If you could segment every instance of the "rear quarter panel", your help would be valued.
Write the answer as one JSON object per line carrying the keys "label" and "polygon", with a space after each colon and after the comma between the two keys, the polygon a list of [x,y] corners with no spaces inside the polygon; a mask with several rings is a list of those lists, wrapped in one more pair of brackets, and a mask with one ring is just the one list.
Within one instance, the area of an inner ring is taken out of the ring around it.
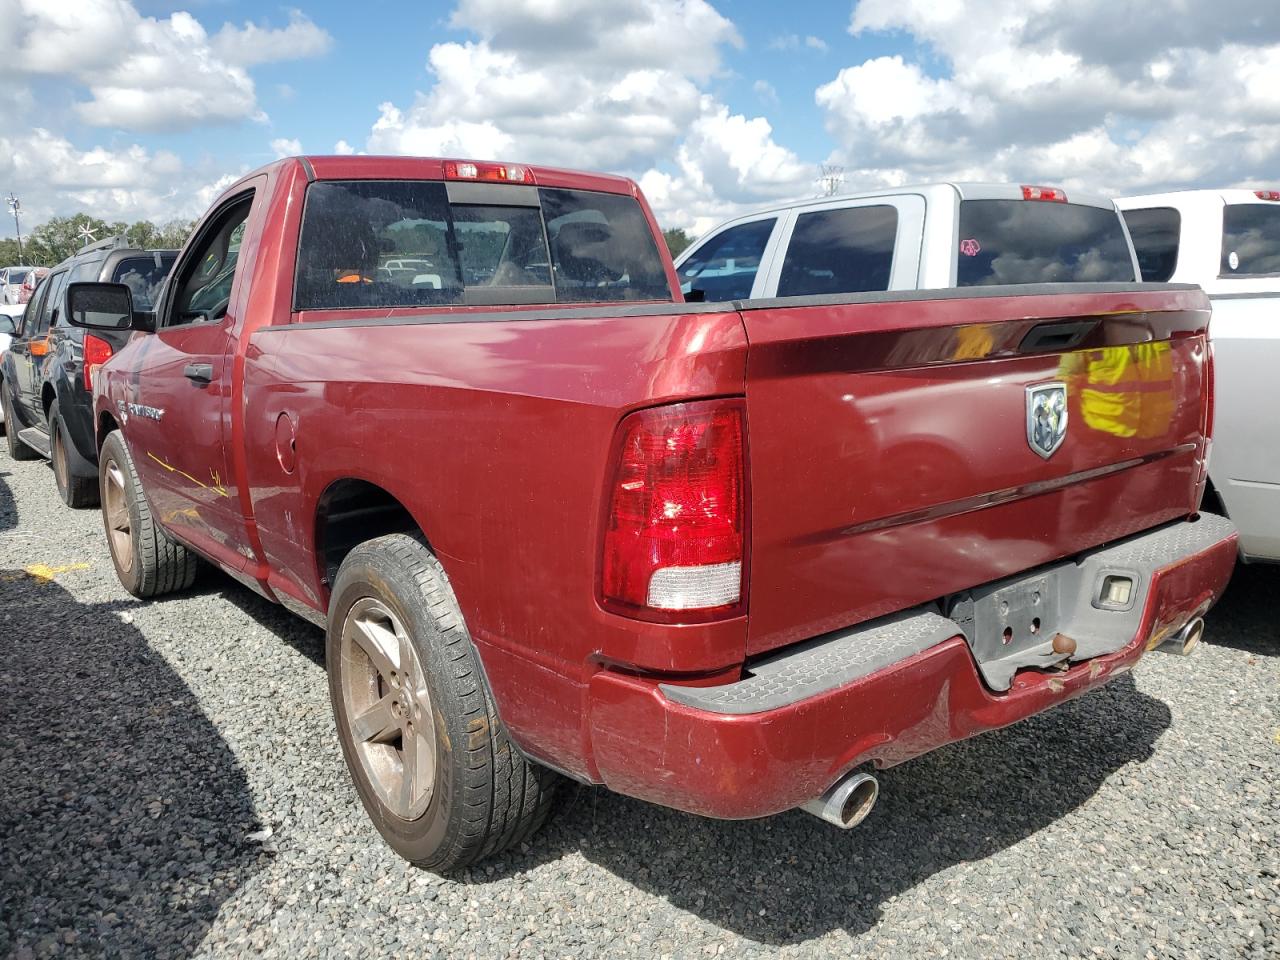
{"label": "rear quarter panel", "polygon": [[[249,345],[243,379],[248,480],[257,527],[275,589],[324,610],[328,593],[316,555],[316,510],[327,487],[344,478],[363,479],[387,490],[411,511],[445,567],[501,705],[503,718],[526,750],[568,769],[588,753],[581,739],[583,683],[600,662],[664,671],[706,671],[741,662],[745,641],[744,620],[678,627],[639,624],[601,611],[595,600],[606,464],[616,424],[631,409],[669,401],[743,393],[746,341],[738,314],[712,311],[663,313],[660,306],[653,315],[478,322],[360,321],[290,325],[256,332]],[[273,438],[282,414],[295,423],[297,465],[292,475],[283,469]]]}

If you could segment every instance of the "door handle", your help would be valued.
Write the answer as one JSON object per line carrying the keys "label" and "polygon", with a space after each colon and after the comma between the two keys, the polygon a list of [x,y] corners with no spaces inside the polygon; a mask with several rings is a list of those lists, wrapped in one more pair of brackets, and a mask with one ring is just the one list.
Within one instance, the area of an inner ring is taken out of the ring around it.
{"label": "door handle", "polygon": [[206,384],[210,383],[213,378],[213,371],[212,364],[202,363],[190,363],[185,366],[183,372],[184,376],[194,382]]}

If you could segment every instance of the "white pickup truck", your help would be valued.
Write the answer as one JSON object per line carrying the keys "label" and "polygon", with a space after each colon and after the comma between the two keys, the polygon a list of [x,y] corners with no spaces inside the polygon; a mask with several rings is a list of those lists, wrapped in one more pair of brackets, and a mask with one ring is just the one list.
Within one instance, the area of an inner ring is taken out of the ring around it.
{"label": "white pickup truck", "polygon": [[935,183],[786,203],[724,222],[694,244],[675,261],[685,296],[710,301],[1047,282],[1132,282],[1138,279],[1137,264],[1122,220],[1112,200],[1049,187],[970,183]]}
{"label": "white pickup truck", "polygon": [[1202,285],[1214,305],[1210,329],[1215,361],[1215,428],[1210,470],[1211,492],[1238,527],[1243,559],[1280,561],[1280,420],[1275,413],[1280,365],[1280,191],[1268,190],[1193,190],[1118,199],[1136,249],[1143,279],[1150,282],[1188,282]]}

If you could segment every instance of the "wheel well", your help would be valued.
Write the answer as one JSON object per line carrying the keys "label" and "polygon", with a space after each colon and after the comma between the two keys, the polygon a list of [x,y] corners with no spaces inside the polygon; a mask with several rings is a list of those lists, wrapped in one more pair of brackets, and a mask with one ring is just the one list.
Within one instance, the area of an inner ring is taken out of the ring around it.
{"label": "wheel well", "polygon": [[56,394],[53,385],[47,381],[43,386],[42,391],[42,405],[46,420],[50,409],[56,398]]}
{"label": "wheel well", "polygon": [[118,424],[113,416],[109,413],[105,412],[99,415],[98,428],[96,442],[97,447],[100,452],[107,436],[113,431],[118,429]]}
{"label": "wheel well", "polygon": [[359,479],[345,479],[332,483],[320,498],[316,520],[316,555],[319,572],[326,587],[333,583],[340,565],[350,551],[359,544],[390,533],[423,532],[409,511],[392,495],[377,485]]}
{"label": "wheel well", "polygon": [[1202,509],[1227,517],[1228,514],[1225,503],[1211,479],[1207,479],[1205,493],[1202,502]]}

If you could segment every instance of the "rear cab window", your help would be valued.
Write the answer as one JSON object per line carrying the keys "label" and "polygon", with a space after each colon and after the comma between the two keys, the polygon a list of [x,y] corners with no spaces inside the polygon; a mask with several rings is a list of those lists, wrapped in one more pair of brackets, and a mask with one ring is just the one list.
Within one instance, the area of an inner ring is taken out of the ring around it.
{"label": "rear cab window", "polygon": [[1180,245],[1181,215],[1177,209],[1168,207],[1125,210],[1123,213],[1138,259],[1143,282],[1168,282],[1176,271]]}
{"label": "rear cab window", "polygon": [[514,186],[458,190],[452,199],[446,181],[318,181],[308,187],[300,237],[294,304],[296,311],[450,305],[499,305],[670,300],[672,292],[647,219],[634,197],[580,190]]}
{"label": "rear cab window", "polygon": [[1280,276],[1280,203],[1271,202],[1228,204],[1224,209],[1220,276],[1226,278]]}
{"label": "rear cab window", "polygon": [[958,286],[1071,282],[1133,282],[1136,278],[1129,245],[1119,214],[1113,209],[1077,203],[1014,199],[976,199],[960,201],[956,258]]}

